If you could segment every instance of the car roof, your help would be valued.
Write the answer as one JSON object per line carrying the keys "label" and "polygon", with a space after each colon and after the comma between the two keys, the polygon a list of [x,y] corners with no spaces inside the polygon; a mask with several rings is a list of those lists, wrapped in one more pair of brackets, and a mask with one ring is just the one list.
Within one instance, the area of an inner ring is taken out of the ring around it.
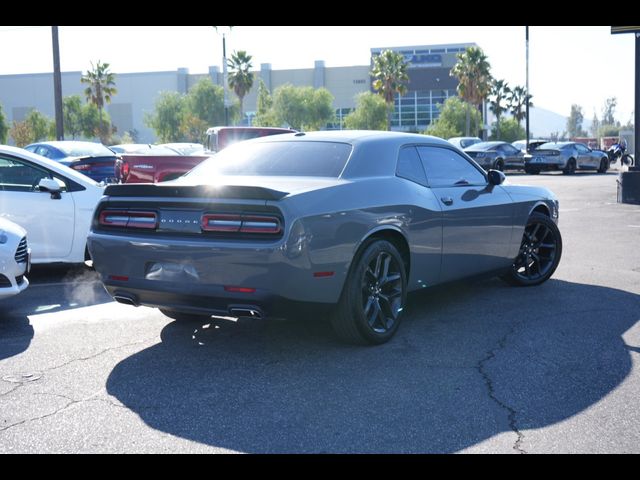
{"label": "car roof", "polygon": [[337,130],[331,131],[304,132],[262,137],[248,141],[276,142],[289,141],[293,140],[300,141],[315,141],[338,142],[357,144],[378,141],[384,139],[391,140],[395,140],[399,143],[426,143],[452,147],[449,143],[441,138],[427,135],[398,132],[363,130]]}

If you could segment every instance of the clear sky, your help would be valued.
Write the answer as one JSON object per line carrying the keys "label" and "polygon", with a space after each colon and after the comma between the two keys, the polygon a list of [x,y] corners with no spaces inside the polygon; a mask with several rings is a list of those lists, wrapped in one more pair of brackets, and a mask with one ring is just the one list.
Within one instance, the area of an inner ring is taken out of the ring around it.
{"label": "clear sky", "polygon": [[[375,47],[474,42],[484,49],[489,58],[494,77],[506,79],[511,85],[525,83],[525,28],[521,26],[409,27],[323,26],[281,26],[260,27],[236,26],[227,37],[227,53],[237,50],[245,50],[253,56],[254,67],[259,68],[260,63],[271,63],[273,69],[290,68],[312,68],[314,60],[324,60],[327,66],[365,65],[369,63],[370,48]],[[617,118],[624,123],[629,120],[633,111],[634,79],[634,40],[632,34],[611,35],[609,26],[532,27],[530,31],[530,90],[536,105],[567,116],[572,102],[583,106],[586,119],[592,119],[594,108],[600,118],[605,98],[615,96],[618,100]],[[123,72],[170,70],[185,66],[192,73],[205,73],[210,65],[221,65],[222,49],[221,35],[212,27],[146,26],[111,27],[106,26],[60,26],[61,63],[63,71],[84,71],[90,67],[90,61],[109,62],[114,73]],[[0,74],[47,72],[52,70],[51,40],[50,27],[0,27]]]}

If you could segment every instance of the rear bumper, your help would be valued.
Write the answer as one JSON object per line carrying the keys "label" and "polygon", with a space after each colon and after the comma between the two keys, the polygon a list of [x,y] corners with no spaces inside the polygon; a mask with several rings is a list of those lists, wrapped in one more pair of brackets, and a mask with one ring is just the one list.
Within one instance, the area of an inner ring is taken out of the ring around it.
{"label": "rear bumper", "polygon": [[[229,315],[232,308],[252,308],[261,311],[264,316],[285,316],[301,303],[332,304],[338,302],[348,265],[330,264],[312,265],[306,252],[296,251],[294,256],[284,240],[268,244],[213,241],[209,239],[152,239],[100,234],[92,232],[87,240],[94,266],[111,296],[131,297],[133,304],[149,306],[187,312]],[[333,271],[335,275],[320,278],[313,276],[316,271]],[[238,291],[238,287],[250,289],[246,292]]]}

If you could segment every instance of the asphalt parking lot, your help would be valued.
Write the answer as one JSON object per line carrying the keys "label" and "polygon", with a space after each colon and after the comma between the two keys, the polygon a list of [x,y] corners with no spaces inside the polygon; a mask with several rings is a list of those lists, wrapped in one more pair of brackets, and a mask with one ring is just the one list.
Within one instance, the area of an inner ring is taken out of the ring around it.
{"label": "asphalt parking lot", "polygon": [[616,171],[604,175],[576,174],[509,175],[509,181],[549,186],[560,198],[560,225],[564,242],[563,258],[552,280],[537,288],[514,288],[494,279],[412,294],[402,328],[390,343],[377,347],[353,347],[337,343],[329,327],[297,318],[286,322],[216,321],[203,325],[173,322],[155,310],[114,304],[89,269],[37,268],[31,273],[32,284],[22,295],[0,302],[0,453],[238,452],[259,453],[373,452],[574,453],[640,453],[640,206],[616,204]]}

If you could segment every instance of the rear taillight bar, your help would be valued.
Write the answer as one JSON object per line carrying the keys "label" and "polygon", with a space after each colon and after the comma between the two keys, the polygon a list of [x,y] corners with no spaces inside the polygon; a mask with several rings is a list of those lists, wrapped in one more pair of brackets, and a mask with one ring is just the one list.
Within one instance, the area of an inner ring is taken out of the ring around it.
{"label": "rear taillight bar", "polygon": [[99,223],[101,226],[126,228],[149,229],[156,229],[158,224],[157,216],[156,212],[133,211],[105,210],[99,214]]}
{"label": "rear taillight bar", "polygon": [[208,232],[246,233],[269,234],[275,235],[281,233],[281,222],[277,217],[256,215],[220,214],[203,214],[201,222],[201,230]]}

